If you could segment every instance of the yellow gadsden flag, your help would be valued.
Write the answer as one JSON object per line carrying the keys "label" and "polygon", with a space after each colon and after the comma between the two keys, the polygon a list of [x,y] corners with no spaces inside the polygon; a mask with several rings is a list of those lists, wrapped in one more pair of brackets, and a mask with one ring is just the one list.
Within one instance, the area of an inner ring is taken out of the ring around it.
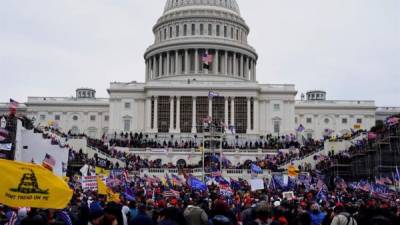
{"label": "yellow gadsden flag", "polygon": [[98,194],[102,195],[106,195],[107,197],[107,202],[114,202],[119,203],[120,201],[119,194],[115,193],[108,187],[107,187],[99,176],[97,176]]}
{"label": "yellow gadsden flag", "polygon": [[290,165],[288,168],[288,176],[293,177],[297,177],[299,173],[299,169],[294,166],[295,165]]}
{"label": "yellow gadsden flag", "polygon": [[96,167],[95,169],[96,171],[96,175],[99,175],[105,177],[109,177],[110,175],[110,170],[107,170],[100,167]]}
{"label": "yellow gadsden flag", "polygon": [[62,209],[66,207],[72,197],[73,192],[62,178],[55,175],[52,172],[41,166],[33,164],[0,159],[0,175],[1,179],[0,186],[0,203],[4,204],[11,207],[30,207],[37,208]]}

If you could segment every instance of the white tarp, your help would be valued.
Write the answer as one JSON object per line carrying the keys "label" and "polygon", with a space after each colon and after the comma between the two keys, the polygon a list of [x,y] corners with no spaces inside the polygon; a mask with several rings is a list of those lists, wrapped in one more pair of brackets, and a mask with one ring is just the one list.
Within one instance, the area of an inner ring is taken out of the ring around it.
{"label": "white tarp", "polygon": [[42,134],[38,133],[33,133],[33,130],[28,130],[22,129],[21,142],[22,142],[21,157],[21,161],[28,162],[33,162],[41,165],[46,155],[47,154],[54,158],[55,162],[55,166],[53,167],[53,171],[56,175],[61,176],[65,175],[65,171],[63,174],[63,166],[66,171],[68,164],[68,156],[69,148],[62,148],[57,145],[52,145],[50,139],[43,139]]}

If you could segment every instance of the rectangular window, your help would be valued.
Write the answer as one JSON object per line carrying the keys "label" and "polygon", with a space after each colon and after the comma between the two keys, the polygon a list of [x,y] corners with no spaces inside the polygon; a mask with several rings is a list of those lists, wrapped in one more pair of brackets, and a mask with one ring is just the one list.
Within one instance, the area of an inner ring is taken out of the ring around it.
{"label": "rectangular window", "polygon": [[154,105],[155,101],[154,98],[152,98],[151,103],[151,129],[154,129],[154,121],[155,109],[154,111],[155,103]]}
{"label": "rectangular window", "polygon": [[126,132],[130,131],[130,129],[131,121],[129,119],[125,119],[124,122],[124,131]]}
{"label": "rectangular window", "polygon": [[127,102],[124,104],[125,109],[130,109],[131,107],[131,103]]}
{"label": "rectangular window", "polygon": [[58,121],[60,120],[60,115],[55,115],[55,120]]}
{"label": "rectangular window", "polygon": [[232,26],[231,31],[231,39],[235,38],[234,37],[234,28]]}
{"label": "rectangular window", "polygon": [[179,25],[177,25],[176,28],[176,37],[179,37]]}
{"label": "rectangular window", "polygon": [[236,40],[239,40],[239,30],[236,30]]}
{"label": "rectangular window", "polygon": [[197,97],[196,102],[196,110],[197,132],[199,133],[203,133],[203,125],[204,119],[208,117],[209,98],[207,97]]}
{"label": "rectangular window", "polygon": [[211,36],[212,34],[212,24],[208,24],[208,35]]}
{"label": "rectangular window", "polygon": [[169,132],[170,122],[170,97],[168,96],[159,96],[158,99],[158,119],[158,132],[163,133],[167,133]]}
{"label": "rectangular window", "polygon": [[274,121],[274,133],[275,133],[279,134],[280,132],[280,121]]}
{"label": "rectangular window", "polygon": [[181,97],[180,104],[180,127],[177,128],[183,133],[191,133],[192,127],[192,120],[193,102],[192,97]]}
{"label": "rectangular window", "polygon": [[227,37],[227,26],[224,26],[224,37]]}
{"label": "rectangular window", "polygon": [[220,25],[217,25],[216,28],[216,36],[220,36]]}
{"label": "rectangular window", "polygon": [[184,24],[183,35],[183,36],[187,36],[187,24]]}
{"label": "rectangular window", "polygon": [[91,115],[90,117],[90,121],[95,121],[96,120],[96,116],[95,115]]}
{"label": "rectangular window", "polygon": [[346,118],[342,118],[342,124],[347,124],[348,123],[348,119]]}
{"label": "rectangular window", "polygon": [[170,27],[169,30],[169,38],[172,38],[173,32],[172,27]]}
{"label": "rectangular window", "polygon": [[200,35],[204,35],[204,24],[200,24]]}
{"label": "rectangular window", "polygon": [[109,121],[109,116],[107,115],[104,116],[104,121]]}
{"label": "rectangular window", "polygon": [[195,24],[192,24],[191,34],[194,35],[195,35],[195,31],[196,27]]}
{"label": "rectangular window", "polygon": [[280,104],[274,104],[273,107],[274,111],[280,111]]}
{"label": "rectangular window", "polygon": [[251,130],[254,130],[254,100],[255,99],[251,98],[250,105],[251,115],[250,113],[251,119]]}
{"label": "rectangular window", "polygon": [[357,119],[357,124],[362,124],[363,120],[360,118]]}
{"label": "rectangular window", "polygon": [[310,124],[312,123],[312,118],[307,118],[306,121],[309,125]]}
{"label": "rectangular window", "polygon": [[251,112],[248,112],[247,109],[247,98],[245,97],[236,97],[234,101],[234,112],[236,133],[246,133],[247,129],[247,114]]}
{"label": "rectangular window", "polygon": [[164,39],[165,41],[167,37],[167,30],[168,29],[164,28],[164,37],[163,35]]}
{"label": "rectangular window", "polygon": [[40,120],[44,121],[45,119],[46,121],[46,115],[40,115]]}

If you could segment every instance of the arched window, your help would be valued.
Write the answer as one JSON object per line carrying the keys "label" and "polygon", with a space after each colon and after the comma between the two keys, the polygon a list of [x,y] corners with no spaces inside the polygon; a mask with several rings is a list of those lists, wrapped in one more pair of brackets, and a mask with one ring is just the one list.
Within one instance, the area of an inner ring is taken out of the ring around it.
{"label": "arched window", "polygon": [[176,31],[175,29],[176,33],[176,37],[179,37],[180,33],[179,35],[179,25],[176,25]]}

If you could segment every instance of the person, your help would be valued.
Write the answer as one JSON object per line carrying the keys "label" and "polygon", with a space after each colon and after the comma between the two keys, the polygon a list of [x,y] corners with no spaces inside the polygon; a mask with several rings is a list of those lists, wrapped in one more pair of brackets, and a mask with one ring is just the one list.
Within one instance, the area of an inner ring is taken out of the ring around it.
{"label": "person", "polygon": [[138,215],[138,211],[136,205],[136,201],[131,201],[129,204],[129,222],[130,222]]}
{"label": "person", "polygon": [[176,215],[175,216],[176,211],[171,207],[164,209],[159,212],[158,219],[158,225],[178,225],[178,223],[173,219]]}
{"label": "person", "polygon": [[88,221],[89,221],[88,224],[91,225],[101,225],[104,217],[103,210],[99,202],[93,202],[90,206]]}
{"label": "person", "polygon": [[138,213],[136,217],[128,224],[133,225],[153,225],[153,222],[149,215],[147,214],[146,209],[146,205],[142,204],[140,204],[138,208]]}
{"label": "person", "polygon": [[46,225],[47,223],[47,222],[43,216],[43,215],[40,214],[36,208],[32,208],[29,212],[27,216],[21,221],[20,225]]}
{"label": "person", "polygon": [[270,224],[271,220],[270,222],[271,211],[269,206],[267,202],[260,202],[256,207],[254,210],[255,218],[252,222],[246,223],[249,225],[265,225]]}
{"label": "person", "polygon": [[183,214],[187,225],[206,225],[208,222],[208,216],[204,210],[198,206],[192,203],[194,202],[190,201],[188,207],[185,209]]}
{"label": "person", "polygon": [[227,204],[224,200],[218,199],[214,202],[213,212],[214,216],[211,218],[210,223],[214,224],[212,225],[221,224],[226,224],[226,221],[230,221],[229,222],[228,224],[233,225],[237,225],[237,221],[236,217],[233,212],[229,209]]}
{"label": "person", "polygon": [[306,212],[305,212],[298,214],[295,220],[296,221],[296,225],[312,225],[310,214]]}
{"label": "person", "polygon": [[322,212],[321,213],[320,206],[316,203],[315,203],[311,205],[310,210],[310,214],[312,225],[321,225],[324,220],[325,216],[326,218],[326,213]]}
{"label": "person", "polygon": [[335,213],[335,215],[332,220],[331,225],[357,225],[357,222],[350,213],[346,212],[343,206],[337,206],[334,211]]}

